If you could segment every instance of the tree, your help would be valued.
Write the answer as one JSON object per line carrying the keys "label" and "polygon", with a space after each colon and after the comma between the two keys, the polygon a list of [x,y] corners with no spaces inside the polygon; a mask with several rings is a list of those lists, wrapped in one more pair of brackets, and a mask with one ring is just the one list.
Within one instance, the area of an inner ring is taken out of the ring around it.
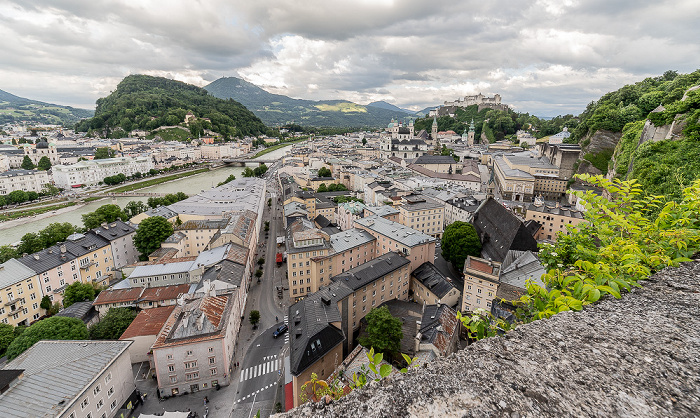
{"label": "tree", "polygon": [[43,248],[47,248],[59,242],[64,242],[69,235],[77,232],[76,227],[70,223],[66,222],[62,223],[55,222],[50,224],[45,228],[39,231],[38,236],[41,242]]}
{"label": "tree", "polygon": [[250,167],[246,167],[242,173],[243,177],[254,177],[254,173],[252,169]]}
{"label": "tree", "polygon": [[366,347],[373,348],[376,352],[387,353],[395,353],[399,351],[401,341],[403,337],[402,326],[402,321],[392,316],[386,305],[378,308],[374,308],[369,312],[365,318],[367,322],[367,337],[363,337],[359,339],[360,344]]}
{"label": "tree", "polygon": [[217,184],[217,187],[228,183],[236,179],[235,175],[233,174],[231,174],[223,181]]}
{"label": "tree", "polygon": [[18,257],[18,252],[14,248],[9,245],[2,245],[4,246],[0,246],[0,263],[4,263],[10,259]]}
{"label": "tree", "polygon": [[28,155],[25,155],[21,164],[21,168],[27,170],[33,170],[35,167],[32,161]]}
{"label": "tree", "polygon": [[317,173],[318,177],[332,177],[332,175],[331,170],[326,167],[321,167],[318,171]]}
{"label": "tree", "polygon": [[458,221],[451,224],[445,229],[442,240],[442,255],[444,259],[451,262],[458,271],[462,271],[466,257],[469,255],[474,256],[479,256],[481,251],[481,244],[477,234],[474,228],[471,224],[464,222]]}
{"label": "tree", "polygon": [[43,195],[52,196],[58,195],[60,193],[61,189],[49,183],[45,184],[43,189],[42,192]]}
{"label": "tree", "polygon": [[265,262],[265,258],[261,257],[257,260],[258,265],[262,266]]}
{"label": "tree", "polygon": [[125,205],[124,210],[125,213],[129,219],[135,216],[148,210],[148,206],[140,201],[130,201]]}
{"label": "tree", "polygon": [[362,145],[365,146],[366,146],[367,142],[367,139],[366,138],[362,138]]}
{"label": "tree", "polygon": [[263,270],[261,269],[257,269],[255,273],[255,275],[258,279],[262,277],[263,273]]}
{"label": "tree", "polygon": [[134,244],[141,254],[141,260],[147,260],[148,255],[160,247],[162,242],[174,232],[172,226],[164,217],[157,216],[147,218],[140,223],[134,236]]}
{"label": "tree", "polygon": [[117,205],[111,204],[101,206],[93,212],[82,215],[83,225],[88,229],[98,228],[103,223],[110,223],[119,219],[125,221],[130,217]]}
{"label": "tree", "polygon": [[42,156],[38,163],[37,168],[40,170],[45,170],[43,171],[49,170],[52,166],[50,159],[46,156]]}
{"label": "tree", "polygon": [[84,340],[88,339],[89,335],[87,328],[82,321],[76,318],[54,316],[35,323],[29,327],[8,346],[6,354],[9,360],[13,359],[29,348],[35,343],[41,340]]}
{"label": "tree", "polygon": [[7,324],[0,323],[0,356],[3,356],[5,352],[8,347],[16,337],[14,331],[13,327]]}
{"label": "tree", "polygon": [[93,285],[89,283],[84,283],[77,281],[65,287],[63,299],[63,306],[66,308],[73,304],[77,302],[87,301],[91,301],[95,299],[95,289]]}
{"label": "tree", "polygon": [[327,192],[328,190],[328,189],[325,183],[321,183],[318,188],[317,191],[317,192],[321,193],[322,192]]}
{"label": "tree", "polygon": [[26,202],[28,199],[27,193],[21,190],[17,190],[10,192],[7,196],[8,201],[11,203],[16,204]]}
{"label": "tree", "polygon": [[100,147],[102,148],[97,148],[95,152],[95,159],[103,159],[112,158],[114,155],[114,151],[107,147]]}
{"label": "tree", "polygon": [[269,221],[265,221],[264,227],[264,231],[267,232],[268,232],[270,228],[270,224]]}
{"label": "tree", "polygon": [[33,191],[28,191],[27,194],[27,198],[29,201],[33,201],[38,199],[39,198],[39,194],[37,192]]}
{"label": "tree", "polygon": [[92,326],[89,330],[90,339],[94,340],[119,339],[120,337],[133,321],[137,315],[136,311],[130,308],[111,308],[100,322]]}
{"label": "tree", "polygon": [[249,315],[249,320],[251,324],[254,327],[256,327],[260,319],[260,312],[257,310],[252,310]]}
{"label": "tree", "polygon": [[42,240],[37,233],[28,233],[21,237],[20,245],[17,248],[18,254],[32,254],[36,252],[40,251],[45,248]]}
{"label": "tree", "polygon": [[40,304],[40,308],[41,308],[48,311],[51,307],[52,302],[51,301],[50,297],[47,295],[46,295],[42,297]]}

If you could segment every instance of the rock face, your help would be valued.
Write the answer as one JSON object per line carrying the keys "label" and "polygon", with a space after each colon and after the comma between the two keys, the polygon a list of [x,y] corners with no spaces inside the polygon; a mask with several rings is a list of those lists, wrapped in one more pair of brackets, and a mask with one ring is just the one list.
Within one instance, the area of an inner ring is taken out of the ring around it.
{"label": "rock face", "polygon": [[606,149],[612,149],[614,150],[622,135],[622,132],[614,132],[600,129],[591,135],[584,138],[581,142],[583,144],[587,144],[582,147],[581,158],[587,153],[591,153],[595,154]]}
{"label": "rock face", "polygon": [[394,379],[387,379],[355,391],[330,405],[308,404],[288,412],[286,417],[484,417],[488,416],[531,417],[594,416],[657,417],[666,416],[683,417],[700,416],[700,262],[695,261],[674,269],[666,269],[644,282],[642,289],[636,289],[619,300],[608,298],[577,313],[562,313],[552,318],[521,326],[502,337],[482,340],[445,359],[439,360]]}

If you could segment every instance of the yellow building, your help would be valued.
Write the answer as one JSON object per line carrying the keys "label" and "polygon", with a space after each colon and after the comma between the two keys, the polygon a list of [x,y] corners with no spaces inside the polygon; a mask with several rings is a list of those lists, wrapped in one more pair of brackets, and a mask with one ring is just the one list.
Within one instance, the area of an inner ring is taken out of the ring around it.
{"label": "yellow building", "polygon": [[493,298],[495,297],[498,288],[501,263],[476,257],[468,256],[465,261],[464,270],[464,286],[461,310],[463,312],[471,312],[479,308],[490,311]]}
{"label": "yellow building", "polygon": [[27,326],[41,317],[45,312],[40,307],[42,296],[37,273],[15,259],[11,259],[0,265],[0,323],[8,324],[14,327],[20,325]]}
{"label": "yellow building", "polygon": [[575,226],[584,221],[583,215],[580,211],[558,207],[552,207],[542,204],[535,203],[528,206],[525,218],[527,220],[533,220],[541,224],[542,226],[535,237],[538,240],[556,241],[558,235],[563,234],[567,235],[568,231],[567,226]]}
{"label": "yellow building", "polygon": [[419,195],[417,196],[405,196],[402,200],[402,204],[396,206],[399,211],[399,223],[436,238],[441,238],[443,231],[445,206],[434,200]]}

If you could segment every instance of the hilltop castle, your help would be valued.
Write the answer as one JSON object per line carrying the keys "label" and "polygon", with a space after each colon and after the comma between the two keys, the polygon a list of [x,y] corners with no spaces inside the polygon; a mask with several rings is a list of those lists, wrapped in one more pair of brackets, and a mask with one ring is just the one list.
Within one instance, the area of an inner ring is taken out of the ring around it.
{"label": "hilltop castle", "polygon": [[453,116],[456,108],[462,108],[474,105],[478,105],[478,110],[480,111],[484,108],[494,109],[503,111],[508,110],[508,105],[501,103],[501,96],[495,93],[493,97],[487,97],[480,93],[476,95],[465,96],[461,99],[458,99],[454,101],[445,101],[443,105],[429,112],[429,116],[443,116],[448,115]]}

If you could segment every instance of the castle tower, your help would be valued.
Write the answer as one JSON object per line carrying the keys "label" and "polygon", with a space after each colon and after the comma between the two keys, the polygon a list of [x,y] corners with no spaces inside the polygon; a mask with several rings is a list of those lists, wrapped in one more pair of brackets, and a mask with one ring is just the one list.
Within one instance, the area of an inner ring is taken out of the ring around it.
{"label": "castle tower", "polygon": [[472,146],[474,145],[475,137],[475,132],[474,121],[472,117],[472,119],[469,128],[467,138],[467,142],[468,146]]}

